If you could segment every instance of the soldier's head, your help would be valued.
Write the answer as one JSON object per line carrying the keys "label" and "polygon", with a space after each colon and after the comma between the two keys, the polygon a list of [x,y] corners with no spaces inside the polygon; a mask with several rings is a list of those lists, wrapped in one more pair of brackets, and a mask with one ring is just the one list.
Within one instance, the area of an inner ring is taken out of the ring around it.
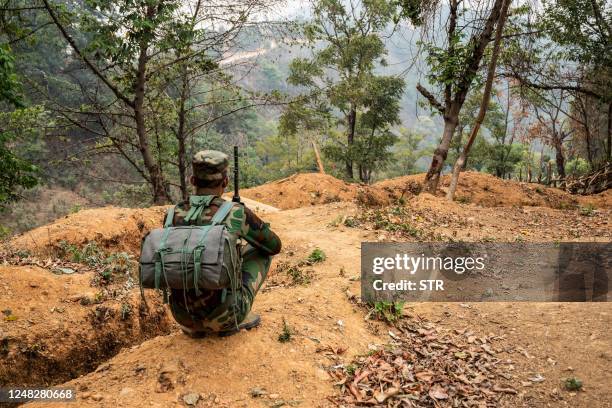
{"label": "soldier's head", "polygon": [[229,182],[227,171],[229,160],[228,156],[220,151],[210,150],[204,150],[196,153],[193,157],[192,163],[193,175],[190,182],[195,186],[197,192],[203,190],[220,196]]}

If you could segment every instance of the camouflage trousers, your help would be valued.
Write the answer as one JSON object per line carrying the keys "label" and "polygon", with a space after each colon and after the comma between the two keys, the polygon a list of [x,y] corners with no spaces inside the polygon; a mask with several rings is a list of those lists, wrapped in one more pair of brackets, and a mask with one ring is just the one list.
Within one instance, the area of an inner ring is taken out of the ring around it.
{"label": "camouflage trousers", "polygon": [[271,264],[271,256],[267,255],[247,244],[242,249],[242,284],[236,292],[229,289],[225,291],[209,291],[197,296],[191,291],[172,290],[169,302],[172,314],[184,331],[191,333],[201,333],[220,332],[235,329],[240,322],[245,318],[250,311],[256,295],[266,278]]}

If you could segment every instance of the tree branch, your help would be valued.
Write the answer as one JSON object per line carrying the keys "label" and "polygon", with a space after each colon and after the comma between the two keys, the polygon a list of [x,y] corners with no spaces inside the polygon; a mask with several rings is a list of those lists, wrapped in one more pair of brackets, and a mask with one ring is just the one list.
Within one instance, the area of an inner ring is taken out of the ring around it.
{"label": "tree branch", "polygon": [[521,85],[541,90],[562,90],[580,93],[591,96],[598,99],[604,100],[605,96],[597,93],[593,91],[578,85],[568,85],[554,84],[538,83],[532,82],[518,74],[514,73],[507,73],[503,75],[503,76],[515,79],[520,82]]}
{"label": "tree branch", "polygon": [[444,114],[444,106],[437,100],[435,96],[431,93],[419,83],[418,83],[416,87],[416,88],[422,96],[426,98],[432,107],[439,111],[442,114]]}
{"label": "tree branch", "polygon": [[99,69],[85,56],[77,45],[75,41],[68,33],[65,28],[61,23],[50,5],[48,0],[43,0],[44,6],[54,23],[70,46],[100,80],[104,82],[115,95],[119,99],[126,103],[130,107],[134,107],[133,101],[126,97],[109,79],[105,77]]}

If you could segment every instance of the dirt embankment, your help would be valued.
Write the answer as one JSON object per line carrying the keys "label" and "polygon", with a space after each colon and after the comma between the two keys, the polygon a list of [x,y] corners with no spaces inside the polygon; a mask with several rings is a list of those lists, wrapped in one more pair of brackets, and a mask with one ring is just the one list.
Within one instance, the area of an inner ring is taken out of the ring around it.
{"label": "dirt embankment", "polygon": [[248,198],[282,209],[290,209],[333,202],[346,201],[352,201],[356,196],[358,185],[347,183],[330,175],[315,173],[305,173],[303,174],[295,174],[287,178],[275,181],[259,186],[247,189],[241,191],[240,194]]}
{"label": "dirt embankment", "polygon": [[[148,310],[142,308],[138,292],[129,289],[122,297],[108,299],[104,289],[91,286],[92,273],[53,274],[50,270],[35,266],[0,266],[0,294],[2,313],[0,325],[0,385],[42,386],[60,383],[93,370],[103,361],[115,355],[124,347],[134,345],[153,337],[170,332],[172,324],[157,296],[148,296]],[[122,288],[113,288],[118,291]]]}
{"label": "dirt embankment", "polygon": [[143,209],[136,209],[112,207],[105,207],[101,209],[89,209],[65,216],[48,225],[42,226],[14,238],[9,243],[10,248],[14,251],[26,250],[35,255],[53,255],[61,251],[62,243],[68,243],[78,246],[82,246],[90,242],[95,242],[100,246],[115,252],[125,251],[136,254],[140,249],[142,237],[150,230],[160,226],[167,207],[154,207]]}
{"label": "dirt embankment", "polygon": [[[485,207],[547,207],[557,209],[570,209],[582,205],[592,204],[597,208],[610,208],[612,204],[612,191],[607,191],[596,195],[586,196],[572,195],[563,190],[533,183],[518,182],[514,180],[505,180],[486,173],[467,171],[461,174],[456,194],[456,201],[462,203],[470,203]],[[407,186],[417,183],[422,183],[424,179],[424,174],[417,174],[382,181],[374,184],[375,188],[383,189],[391,194],[396,194]],[[450,175],[443,175],[440,180],[438,196],[445,197],[450,181]]]}
{"label": "dirt embankment", "polygon": [[[387,205],[396,203],[401,196],[407,200],[415,194],[424,179],[425,174],[418,174],[381,181],[369,186],[341,181],[332,176],[316,173],[296,174],[287,178],[245,190],[241,193],[246,197],[283,209],[289,209],[332,202],[357,200],[368,205]],[[468,171],[461,174],[456,195],[456,202],[469,203],[485,207],[508,207],[535,206],[559,209],[568,209],[591,204],[597,208],[609,208],[612,204],[612,192],[608,191],[592,196],[576,196],[559,189],[546,187],[542,185],[500,179],[488,174]],[[445,197],[451,176],[446,175],[441,178],[438,196]]]}
{"label": "dirt embankment", "polygon": [[169,333],[174,325],[159,297],[151,293],[147,294],[149,308],[143,308],[138,290],[135,261],[142,237],[147,231],[161,224],[164,208],[132,209],[110,207],[102,209],[88,209],[59,219],[49,225],[40,227],[12,239],[0,253],[4,266],[0,266],[0,306],[3,313],[0,323],[0,335],[2,359],[0,366],[0,385],[46,385],[60,383],[90,371],[125,347],[132,346],[150,338]]}

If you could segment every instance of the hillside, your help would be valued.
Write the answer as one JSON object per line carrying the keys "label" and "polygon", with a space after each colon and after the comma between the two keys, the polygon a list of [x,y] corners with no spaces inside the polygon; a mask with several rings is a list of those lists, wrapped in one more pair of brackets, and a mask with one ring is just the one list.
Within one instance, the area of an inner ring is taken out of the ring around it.
{"label": "hillside", "polygon": [[[363,207],[364,193],[397,201],[406,183],[419,176],[390,180],[368,187],[349,185],[325,175],[300,175],[242,192],[244,196],[284,210],[262,214],[283,239],[284,251],[275,259],[267,282],[253,309],[262,315],[261,327],[226,338],[190,339],[172,325],[154,293],[147,294],[149,311],[138,305],[138,289],[125,270],[114,271],[110,283],[101,283],[99,275],[105,267],[123,265],[99,253],[137,256],[141,235],[161,223],[163,207],[136,210],[111,207],[80,211],[11,240],[12,253],[5,253],[0,290],[11,311],[0,323],[4,357],[0,363],[0,384],[64,383],[77,390],[78,406],[105,407],[176,406],[195,405],[205,407],[353,406],[354,398],[345,373],[359,356],[369,355],[373,366],[386,373],[382,350],[389,344],[414,358],[414,367],[426,366],[430,374],[418,370],[415,382],[428,406],[450,406],[445,391],[469,406],[612,406],[609,395],[611,341],[606,331],[612,322],[609,304],[514,303],[420,303],[407,305],[398,328],[376,320],[358,300],[360,243],[366,241],[408,241],[438,239],[513,241],[609,241],[612,236],[609,194],[594,199],[595,210],[583,211],[590,198],[576,198],[552,189],[533,190],[531,186],[467,173],[458,195],[472,197],[461,203],[449,203],[440,196],[406,194],[400,207]],[[462,394],[453,394],[459,385],[452,368],[463,351],[475,357],[473,369],[487,375],[464,380]],[[584,392],[573,393],[563,390],[562,380],[570,375],[584,380]],[[310,266],[301,263],[315,247],[325,250],[326,260]],[[382,380],[374,371],[364,374],[359,387],[364,390]],[[382,227],[371,220],[384,217],[388,223],[410,224],[409,231]],[[292,337],[287,343],[278,342],[286,321]],[[506,200],[489,201],[489,197],[514,191]],[[124,316],[124,304],[130,305],[131,312]],[[83,255],[74,263],[74,254]]]}

